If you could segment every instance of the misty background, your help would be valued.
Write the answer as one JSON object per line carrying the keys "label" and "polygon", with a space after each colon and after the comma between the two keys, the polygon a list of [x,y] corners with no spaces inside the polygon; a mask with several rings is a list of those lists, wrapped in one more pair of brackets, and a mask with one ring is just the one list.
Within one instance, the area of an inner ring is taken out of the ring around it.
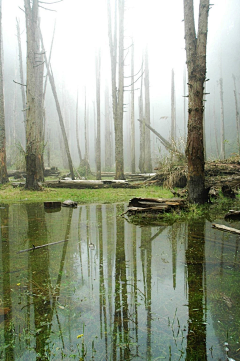
{"label": "misty background", "polygon": [[[78,93],[78,114],[80,145],[83,156],[85,147],[84,126],[85,92],[86,101],[89,147],[89,160],[91,169],[95,171],[96,105],[96,85],[95,56],[100,50],[101,56],[101,136],[102,170],[104,170],[105,98],[106,88],[109,92],[109,103],[111,107],[111,69],[108,37],[107,0],[64,0],[58,3],[42,2],[40,10],[41,26],[45,48],[48,57],[55,24],[56,28],[51,63],[69,142],[72,159],[75,167],[79,166],[76,137],[76,106]],[[130,92],[127,87],[131,82],[131,51],[127,50],[133,39],[135,51],[135,74],[141,69],[143,51],[148,47],[149,61],[151,126],[169,141],[171,126],[171,77],[174,70],[175,90],[176,125],[177,142],[184,148],[184,140],[186,136],[187,98],[186,58],[184,34],[183,9],[183,1],[175,0],[162,1],[158,0],[127,0],[125,11],[125,84],[124,101],[125,105],[124,122],[124,157],[125,171],[130,171]],[[209,12],[209,20],[207,54],[207,75],[205,112],[206,156],[208,160],[220,158],[221,109],[219,80],[223,80],[223,94],[226,158],[238,152],[233,74],[236,80],[238,102],[240,105],[240,68],[239,64],[240,54],[240,0],[217,0]],[[20,22],[24,69],[26,64],[26,44],[24,4],[23,0],[2,0],[3,47],[4,59],[3,75],[4,79],[5,107],[8,167],[19,168],[21,147],[25,148],[25,135],[20,85],[15,83],[20,81],[16,23],[16,17]],[[46,138],[51,154],[50,163],[45,165],[67,168],[64,148],[55,103],[49,83],[45,102],[46,120]],[[135,85],[136,168],[138,172],[138,159],[140,151],[138,98],[140,93],[141,77]],[[159,159],[167,153],[153,134],[151,134],[151,144],[153,167],[157,166]],[[195,11],[197,20],[199,2],[195,0]],[[114,127],[112,118],[112,135],[114,139]]]}

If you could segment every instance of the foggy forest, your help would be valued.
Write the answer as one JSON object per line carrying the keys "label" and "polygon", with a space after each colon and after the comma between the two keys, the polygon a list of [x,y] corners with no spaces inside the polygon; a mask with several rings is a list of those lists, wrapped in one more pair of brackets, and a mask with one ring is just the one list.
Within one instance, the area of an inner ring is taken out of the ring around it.
{"label": "foggy forest", "polygon": [[[39,43],[39,52],[36,66],[43,71],[44,102],[43,147],[44,166],[70,170],[59,117],[59,108],[67,139],[74,171],[81,173],[81,163],[89,166],[99,180],[101,171],[115,171],[115,138],[111,62],[111,40],[114,46],[114,33],[120,22],[120,11],[114,0],[65,0],[61,1],[39,1],[38,14],[42,39]],[[124,15],[123,34],[117,34],[116,43],[122,39],[123,49],[123,152],[124,172],[141,173],[154,171],[160,160],[168,154],[165,144],[139,120],[144,119],[168,142],[184,153],[186,145],[188,113],[188,81],[185,51],[183,2],[178,0],[161,1],[157,0],[126,0],[122,11]],[[204,94],[204,108],[205,160],[223,159],[235,154],[240,154],[239,135],[240,40],[239,1],[218,0],[215,4],[211,4],[209,12],[207,48],[207,73]],[[26,11],[23,0],[2,0],[2,24],[3,76],[7,169],[25,169],[26,135],[25,126],[27,110],[24,106],[23,95],[26,91],[27,64]],[[194,1],[194,7],[196,28],[198,17],[199,1]],[[58,103],[57,108],[50,80],[50,73],[54,82]],[[117,69],[116,81],[118,101],[121,95],[119,88],[119,74]],[[149,140],[149,145],[145,150],[142,138],[142,131]],[[110,28],[112,33],[110,42]]]}

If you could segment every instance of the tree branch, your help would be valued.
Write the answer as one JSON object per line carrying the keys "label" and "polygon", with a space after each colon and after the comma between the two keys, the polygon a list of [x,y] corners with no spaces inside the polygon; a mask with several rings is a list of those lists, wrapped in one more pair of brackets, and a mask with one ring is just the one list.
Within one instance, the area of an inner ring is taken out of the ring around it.
{"label": "tree branch", "polygon": [[27,87],[26,86],[28,85],[20,83],[15,81],[14,79],[13,82],[19,85]]}

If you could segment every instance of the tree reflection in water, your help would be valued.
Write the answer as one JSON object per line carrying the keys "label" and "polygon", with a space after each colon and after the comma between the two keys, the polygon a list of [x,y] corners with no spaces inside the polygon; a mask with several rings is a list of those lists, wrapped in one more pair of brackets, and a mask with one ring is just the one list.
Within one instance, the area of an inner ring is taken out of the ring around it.
{"label": "tree reflection in water", "polygon": [[191,221],[188,226],[188,247],[186,251],[187,274],[188,294],[188,306],[189,312],[188,329],[187,342],[186,361],[202,361],[207,360],[206,345],[206,314],[205,293],[206,289],[205,284],[205,219],[202,219],[202,223]]}

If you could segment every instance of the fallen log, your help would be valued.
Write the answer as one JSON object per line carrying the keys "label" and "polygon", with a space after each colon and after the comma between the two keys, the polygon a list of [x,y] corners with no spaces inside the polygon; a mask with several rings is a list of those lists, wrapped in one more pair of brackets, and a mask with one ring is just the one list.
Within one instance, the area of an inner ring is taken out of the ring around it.
{"label": "fallen log", "polygon": [[236,219],[240,219],[240,211],[230,210],[229,211],[224,217],[225,220]]}
{"label": "fallen log", "polygon": [[123,214],[133,215],[138,214],[149,213],[153,214],[164,213],[172,212],[170,211],[186,208],[187,204],[186,200],[178,198],[165,199],[163,198],[134,198],[129,201],[128,207],[129,207],[127,211]]}
{"label": "fallen log", "polygon": [[224,231],[230,232],[235,234],[239,234],[240,236],[240,230],[230,227],[224,225],[216,224],[212,224],[212,228],[215,228],[219,230]]}
{"label": "fallen log", "polygon": [[38,246],[34,246],[33,244],[33,247],[28,249],[18,251],[17,254],[30,251],[34,251],[34,250],[42,248],[53,245],[68,241],[68,239],[64,240],[58,241],[57,242],[53,242],[51,243]]}
{"label": "fallen log", "polygon": [[45,181],[44,185],[50,188],[66,188],[83,189],[87,188],[89,189],[110,188],[137,188],[137,186],[131,185],[126,181],[122,180],[60,180],[56,181]]}

